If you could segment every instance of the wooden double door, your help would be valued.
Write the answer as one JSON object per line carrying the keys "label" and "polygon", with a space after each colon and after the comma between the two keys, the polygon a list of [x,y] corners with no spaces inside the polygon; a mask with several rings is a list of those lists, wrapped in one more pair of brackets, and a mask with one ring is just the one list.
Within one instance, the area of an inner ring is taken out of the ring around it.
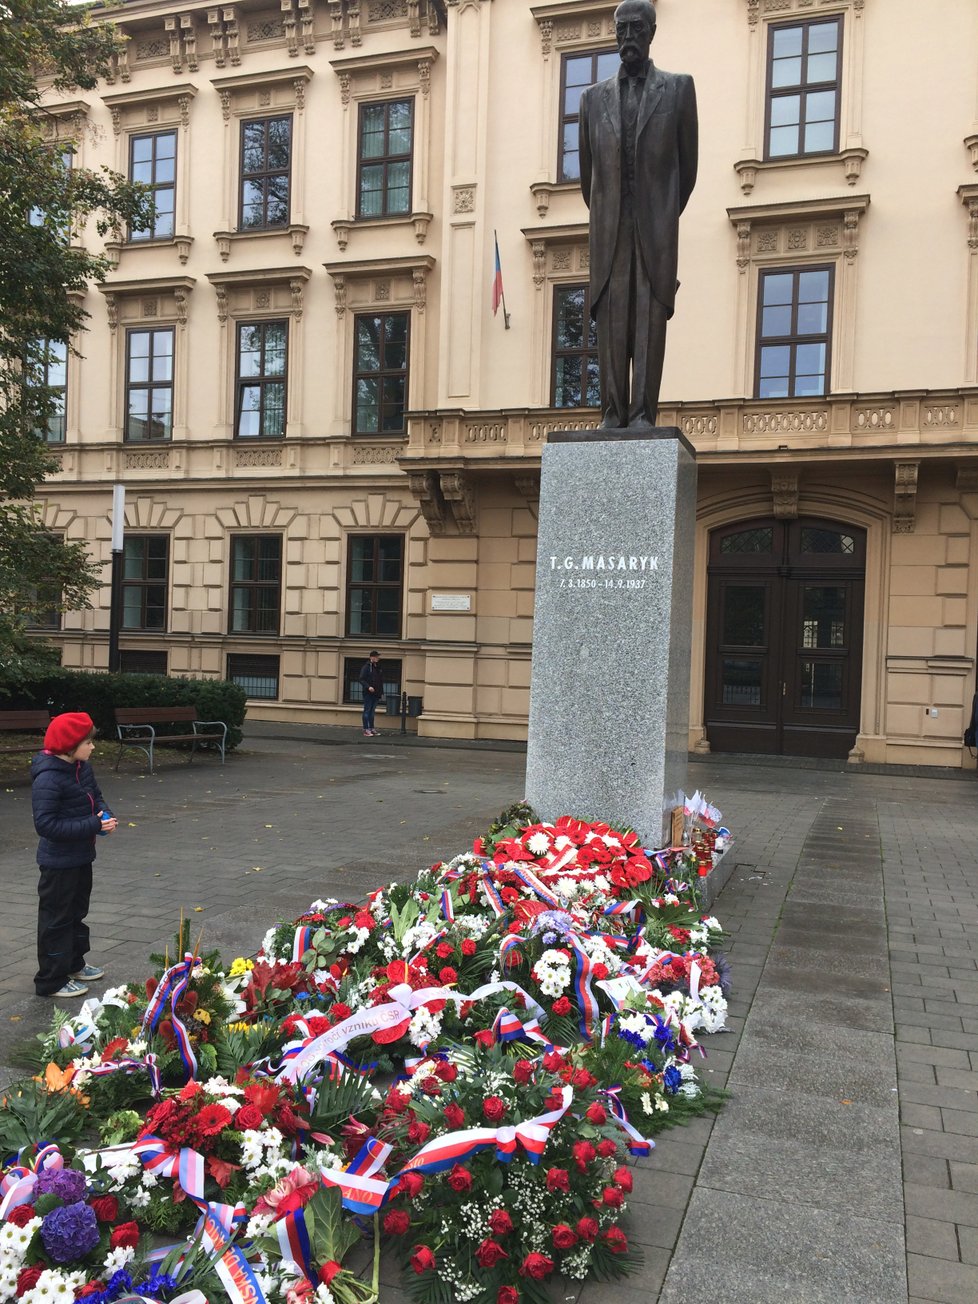
{"label": "wooden double door", "polygon": [[786,521],[762,518],[712,532],[709,567],[705,720],[711,750],[824,757],[845,757],[854,744],[859,725],[865,566],[865,530],[815,518]]}

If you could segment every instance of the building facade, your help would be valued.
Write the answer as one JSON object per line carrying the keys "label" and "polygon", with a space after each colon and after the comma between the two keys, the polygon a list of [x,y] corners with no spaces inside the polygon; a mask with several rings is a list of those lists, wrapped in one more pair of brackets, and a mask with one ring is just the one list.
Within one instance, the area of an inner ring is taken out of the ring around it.
{"label": "building facade", "polygon": [[[108,565],[112,484],[127,486],[122,667],[236,679],[249,689],[251,717],[357,724],[357,670],[371,647],[380,649],[389,689],[423,698],[420,732],[445,737],[524,738],[527,718],[540,451],[548,430],[596,425],[595,345],[588,318],[587,214],[577,184],[577,105],[583,87],[618,70],[611,3],[604,0],[241,0],[233,4],[129,0],[111,13],[122,37],[110,80],[81,98],[47,97],[52,145],[74,147],[74,165],[107,166],[153,186],[157,209],[151,230],[112,232],[105,245],[114,270],[84,298],[91,326],[67,360],[52,350],[49,380],[64,390],[63,410],[47,432],[62,465],[41,493],[45,528],[82,540]],[[659,0],[654,60],[696,79],[701,127],[699,180],[681,225],[679,301],[669,336],[660,423],[678,426],[697,448],[699,464],[690,747],[955,766],[970,764],[960,741],[974,689],[978,591],[978,14],[971,0],[943,0],[939,24],[910,0]],[[107,665],[108,588],[92,610],[66,614],[52,634],[69,666]],[[613,494],[597,484],[581,512],[614,513]],[[506,306],[491,310],[497,239]],[[663,649],[635,648],[635,673]],[[93,227],[72,237],[99,248]]]}

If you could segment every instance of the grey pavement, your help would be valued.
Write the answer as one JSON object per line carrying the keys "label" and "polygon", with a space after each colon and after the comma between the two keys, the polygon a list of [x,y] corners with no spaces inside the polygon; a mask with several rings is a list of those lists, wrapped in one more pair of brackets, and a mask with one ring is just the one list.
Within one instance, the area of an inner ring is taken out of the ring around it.
{"label": "grey pavement", "polygon": [[[583,1304],[781,1304],[966,1304],[978,1300],[978,913],[978,811],[973,777],[845,770],[834,764],[799,767],[755,759],[704,758],[691,762],[690,784],[706,789],[735,833],[732,873],[714,908],[729,932],[734,981],[729,1032],[707,1037],[703,1072],[732,1094],[721,1114],[663,1134],[650,1158],[637,1164],[631,1228],[646,1257],[641,1272],[621,1283],[572,1286],[554,1296]],[[152,777],[130,756],[116,775],[110,743],[95,760],[103,789],[121,819],[120,833],[100,845],[92,914],[93,958],[107,964],[107,982],[143,976],[148,953],[170,940],[182,908],[226,958],[255,950],[268,922],[298,912],[319,894],[355,896],[464,848],[500,809],[522,795],[524,759],[518,746],[438,745],[389,734],[370,740],[346,730],[254,724],[228,764],[164,756]],[[47,1024],[51,1006],[31,994],[36,891],[28,785],[17,781],[0,793],[0,1082],[10,1081],[9,1047]],[[407,1304],[385,1257],[382,1304]]]}

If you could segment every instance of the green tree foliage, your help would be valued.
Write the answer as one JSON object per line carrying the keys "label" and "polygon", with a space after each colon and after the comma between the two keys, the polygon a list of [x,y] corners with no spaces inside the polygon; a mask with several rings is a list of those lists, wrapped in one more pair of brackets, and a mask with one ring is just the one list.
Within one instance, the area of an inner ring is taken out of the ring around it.
{"label": "green tree foliage", "polygon": [[33,501],[36,489],[59,464],[40,434],[56,410],[56,392],[45,385],[46,341],[67,345],[70,358],[88,316],[78,300],[89,282],[104,280],[108,262],[83,248],[83,231],[90,225],[101,234],[130,222],[143,224],[153,209],[144,189],[105,169],[96,172],[65,164],[65,153],[74,154],[72,143],[48,128],[55,121],[43,104],[50,91],[92,90],[106,70],[119,38],[111,23],[91,21],[88,11],[68,0],[0,0],[0,666],[30,670],[44,654],[38,643],[25,637],[25,629],[52,606],[66,610],[84,606],[100,579],[84,545],[42,531]]}

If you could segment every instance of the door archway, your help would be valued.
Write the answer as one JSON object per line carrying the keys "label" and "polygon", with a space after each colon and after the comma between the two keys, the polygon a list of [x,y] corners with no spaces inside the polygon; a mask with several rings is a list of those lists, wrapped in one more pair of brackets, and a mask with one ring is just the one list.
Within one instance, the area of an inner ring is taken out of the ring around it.
{"label": "door archway", "polygon": [[810,517],[787,521],[767,518],[729,525],[711,532],[708,583],[705,724],[711,750],[824,757],[845,757],[854,745],[859,725],[866,545],[865,529]]}

